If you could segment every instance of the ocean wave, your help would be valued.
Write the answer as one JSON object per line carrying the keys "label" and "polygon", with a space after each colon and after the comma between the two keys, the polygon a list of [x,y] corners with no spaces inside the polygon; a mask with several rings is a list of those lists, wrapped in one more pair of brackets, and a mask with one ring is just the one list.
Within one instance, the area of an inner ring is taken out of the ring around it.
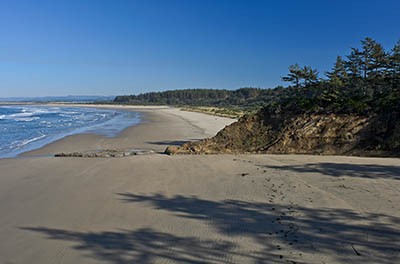
{"label": "ocean wave", "polygon": [[5,117],[13,118],[15,117],[19,117],[38,116],[48,114],[55,114],[60,113],[60,109],[58,108],[51,108],[47,109],[35,108],[24,107],[21,109],[19,109],[20,113],[11,114]]}
{"label": "ocean wave", "polygon": [[19,121],[23,121],[27,122],[40,119],[40,117],[36,117],[34,116],[30,113],[19,113],[15,114],[5,115],[0,115],[0,120],[11,120],[19,122]]}
{"label": "ocean wave", "polygon": [[26,140],[25,140],[18,144],[18,147],[21,147],[32,142],[39,140],[47,136],[43,134],[41,136]]}
{"label": "ocean wave", "polygon": [[53,114],[57,114],[60,116],[66,117],[70,117],[74,115],[79,114],[78,112],[68,111],[64,113],[59,110],[61,109],[51,109],[23,108],[24,109],[19,109],[20,113],[4,114],[0,115],[0,120],[4,120],[25,121],[31,121],[39,119],[41,115]]}
{"label": "ocean wave", "polygon": [[40,108],[31,108],[25,107],[20,111],[24,112],[34,114],[32,115],[39,114],[47,114],[58,113],[60,112],[60,108],[50,108],[46,109]]}
{"label": "ocean wave", "polygon": [[28,118],[18,118],[14,119],[14,121],[21,122],[28,122],[40,119],[39,117],[32,117]]}
{"label": "ocean wave", "polygon": [[52,114],[56,114],[61,112],[56,110],[52,111],[46,110],[36,109],[38,110],[33,110],[31,113],[34,115]]}
{"label": "ocean wave", "polygon": [[6,116],[5,118],[8,119],[12,119],[22,117],[29,117],[34,115],[32,113],[24,112],[23,113],[19,113],[7,115]]}

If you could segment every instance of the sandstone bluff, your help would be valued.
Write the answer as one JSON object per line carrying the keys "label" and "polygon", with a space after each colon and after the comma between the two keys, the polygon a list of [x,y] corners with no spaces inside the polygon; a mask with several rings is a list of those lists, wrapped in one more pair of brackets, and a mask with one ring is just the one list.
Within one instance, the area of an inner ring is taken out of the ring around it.
{"label": "sandstone bluff", "polygon": [[205,154],[228,153],[260,153],[283,154],[343,155],[364,156],[400,156],[400,125],[398,113],[382,115],[377,114],[368,116],[363,115],[328,113],[313,113],[292,115],[283,113],[274,113],[263,108],[257,114],[243,117],[237,122],[224,128],[214,137],[200,141],[187,143],[181,146],[170,146],[164,151],[168,154]]}

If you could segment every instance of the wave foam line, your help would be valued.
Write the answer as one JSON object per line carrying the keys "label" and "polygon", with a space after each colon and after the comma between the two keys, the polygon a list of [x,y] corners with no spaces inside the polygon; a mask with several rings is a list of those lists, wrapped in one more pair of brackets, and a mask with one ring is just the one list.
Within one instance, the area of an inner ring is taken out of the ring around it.
{"label": "wave foam line", "polygon": [[19,144],[18,147],[21,147],[32,142],[39,140],[45,137],[46,135],[45,136],[44,134],[40,136],[32,139],[26,140]]}

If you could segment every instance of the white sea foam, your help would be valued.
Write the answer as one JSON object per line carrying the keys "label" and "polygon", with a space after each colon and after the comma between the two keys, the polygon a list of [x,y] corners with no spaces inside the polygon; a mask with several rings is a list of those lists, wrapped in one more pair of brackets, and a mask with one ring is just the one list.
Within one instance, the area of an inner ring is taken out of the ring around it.
{"label": "white sea foam", "polygon": [[0,119],[2,120],[6,120],[23,121],[30,121],[39,119],[39,117],[33,117],[33,114],[31,113],[15,113],[17,114],[1,115],[0,114]]}
{"label": "white sea foam", "polygon": [[31,113],[35,115],[38,114],[48,114],[59,113],[59,111],[57,110],[50,110],[36,109],[32,109]]}
{"label": "white sea foam", "polygon": [[24,107],[20,110],[21,112],[22,113],[18,113],[9,115],[9,117],[18,117],[25,116],[23,117],[30,116],[46,114],[60,113],[60,108],[47,108],[49,109],[38,108]]}
{"label": "white sea foam", "polygon": [[10,119],[13,118],[11,119],[22,117],[29,117],[34,115],[31,113],[25,112],[23,113],[18,113],[14,114],[6,115],[6,118]]}
{"label": "white sea foam", "polygon": [[40,119],[39,117],[33,117],[29,118],[17,118],[13,120],[20,122],[22,121],[24,122],[28,122]]}
{"label": "white sea foam", "polygon": [[25,140],[19,144],[18,143],[18,147],[21,147],[32,142],[39,140],[45,137],[47,135],[42,134],[41,136],[34,138],[26,140]]}

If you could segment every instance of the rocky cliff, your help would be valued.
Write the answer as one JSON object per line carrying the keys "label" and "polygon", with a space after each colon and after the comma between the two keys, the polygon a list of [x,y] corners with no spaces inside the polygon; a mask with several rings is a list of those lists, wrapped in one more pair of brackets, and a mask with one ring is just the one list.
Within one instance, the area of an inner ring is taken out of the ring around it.
{"label": "rocky cliff", "polygon": [[264,109],[254,115],[244,116],[238,121],[220,131],[215,137],[196,142],[190,142],[178,147],[172,145],[165,150],[167,154],[203,154],[226,153],[260,153],[338,155],[377,156],[400,156],[400,120],[398,112],[384,115],[375,114],[370,116],[326,113],[300,114],[294,115],[278,113],[272,113]]}

